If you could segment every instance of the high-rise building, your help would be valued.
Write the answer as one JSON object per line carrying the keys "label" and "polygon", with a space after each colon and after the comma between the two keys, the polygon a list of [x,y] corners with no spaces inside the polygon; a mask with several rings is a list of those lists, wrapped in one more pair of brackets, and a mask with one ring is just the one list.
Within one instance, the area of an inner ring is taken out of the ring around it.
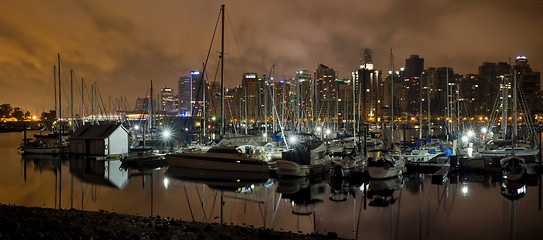
{"label": "high-rise building", "polygon": [[404,78],[413,78],[415,77],[420,78],[421,75],[424,69],[424,58],[420,58],[419,55],[411,55],[410,58],[406,59],[405,64],[405,68],[403,74]]}
{"label": "high-rise building", "polygon": [[149,102],[149,98],[148,96],[143,98],[141,97],[137,97],[135,107],[133,112],[141,114],[148,111]]}
{"label": "high-rise building", "polygon": [[531,113],[538,113],[542,111],[542,107],[540,103],[541,102],[538,96],[541,90],[540,73],[538,72],[533,72],[531,68],[528,63],[528,59],[524,56],[518,56],[515,61],[515,65],[513,67],[517,74],[518,85],[523,94],[522,93],[523,98],[526,102],[526,104]]}
{"label": "high-rise building", "polygon": [[173,89],[172,89],[165,86],[161,89],[160,94],[160,99],[161,109],[159,109],[165,113],[176,113],[177,111],[176,105],[177,106],[175,97]]}
{"label": "high-rise building", "polygon": [[365,68],[361,68],[352,72],[351,83],[354,87],[355,94],[356,112],[361,121],[365,122],[368,121],[377,121],[381,116],[381,112],[384,94],[383,93],[384,90],[381,75],[382,75],[381,71]]}
{"label": "high-rise building", "polygon": [[256,122],[262,114],[261,110],[262,86],[262,80],[258,77],[257,73],[244,73],[242,79],[243,97],[245,105],[244,109],[246,117],[247,117],[249,122]]}
{"label": "high-rise building", "polygon": [[291,86],[293,87],[292,92],[295,97],[295,102],[296,119],[300,119],[301,121],[308,118],[312,111],[308,111],[311,107],[311,101],[314,97],[314,93],[312,97],[312,95],[315,91],[315,85],[311,83],[312,79],[311,75],[312,75],[310,71],[306,70],[300,70],[296,72],[296,76],[293,80]]}
{"label": "high-rise building", "polygon": [[191,88],[192,90],[191,83],[191,77],[189,76],[183,76],[185,77],[180,77],[178,84],[178,115],[183,116],[188,116],[190,115],[191,107],[191,92],[192,94]]}
{"label": "high-rise building", "polygon": [[189,76],[180,77],[179,83],[178,88],[179,86],[178,102],[179,100],[178,114],[182,116],[202,116],[203,104],[204,95],[203,97],[204,90],[207,86],[204,79],[199,71],[191,71]]}
{"label": "high-rise building", "polygon": [[447,111],[452,110],[450,107],[451,102],[454,97],[453,94],[456,88],[456,84],[455,79],[457,79],[452,68],[442,67],[437,68],[435,67],[430,67],[424,72],[422,82],[430,82],[430,90],[431,92],[429,101],[431,102],[431,112],[433,116],[442,117],[447,117]]}
{"label": "high-rise building", "polygon": [[466,107],[466,109],[470,116],[481,115],[485,114],[484,107],[481,103],[483,102],[483,96],[481,93],[481,89],[482,85],[480,81],[481,81],[476,74],[468,74],[461,79],[459,83],[458,82],[460,91],[462,104]]}
{"label": "high-rise building", "polygon": [[371,49],[367,48],[366,47],[363,51],[362,49],[360,60],[360,69],[367,69],[372,70],[373,68],[373,52]]}
{"label": "high-rise building", "polygon": [[497,100],[500,90],[501,79],[500,76],[510,74],[511,72],[511,67],[508,63],[504,62],[493,63],[489,62],[485,62],[478,68],[478,77],[481,84],[479,85],[481,93],[484,97],[480,100],[483,100],[479,103],[483,105],[483,111],[486,116],[493,110],[494,104]]}

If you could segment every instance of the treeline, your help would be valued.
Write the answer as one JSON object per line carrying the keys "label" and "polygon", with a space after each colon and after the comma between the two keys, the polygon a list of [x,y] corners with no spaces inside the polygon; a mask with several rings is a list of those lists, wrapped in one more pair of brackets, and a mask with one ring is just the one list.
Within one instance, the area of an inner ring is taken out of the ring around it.
{"label": "treeline", "polygon": [[23,110],[18,107],[13,107],[9,104],[0,104],[0,117],[3,118],[15,118],[19,121],[27,119],[31,117],[29,112],[23,112]]}
{"label": "treeline", "polygon": [[0,104],[0,132],[7,132],[22,131],[25,129],[33,130],[47,128],[45,129],[50,129],[53,123],[56,119],[56,111],[52,110],[48,112],[43,112],[39,119],[33,119],[29,111],[24,112],[21,108],[11,106],[11,104],[5,104]]}

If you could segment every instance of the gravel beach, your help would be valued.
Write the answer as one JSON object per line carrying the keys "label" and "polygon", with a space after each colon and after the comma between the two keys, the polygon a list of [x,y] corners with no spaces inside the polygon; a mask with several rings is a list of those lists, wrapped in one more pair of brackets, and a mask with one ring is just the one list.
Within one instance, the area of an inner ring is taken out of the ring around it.
{"label": "gravel beach", "polygon": [[210,224],[195,222],[182,221],[169,218],[136,216],[112,213],[101,211],[97,212],[74,210],[76,209],[64,210],[30,207],[23,207],[0,204],[0,239],[336,239],[337,235],[330,232],[327,236],[312,234],[305,235],[286,232],[279,232],[268,229],[221,225],[215,223]]}

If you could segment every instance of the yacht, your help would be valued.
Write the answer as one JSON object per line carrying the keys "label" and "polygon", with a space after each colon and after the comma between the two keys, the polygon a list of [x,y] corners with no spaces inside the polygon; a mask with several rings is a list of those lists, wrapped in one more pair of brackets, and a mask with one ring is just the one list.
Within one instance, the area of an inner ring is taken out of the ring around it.
{"label": "yacht", "polygon": [[402,175],[405,170],[405,163],[404,159],[400,156],[394,156],[389,150],[385,149],[376,149],[368,151],[367,170],[369,174],[372,179],[383,179],[395,177]]}
{"label": "yacht", "polygon": [[282,156],[280,160],[277,160],[277,173],[279,176],[292,177],[301,177],[327,173],[329,172],[331,165],[331,160],[330,156],[326,154],[327,146],[313,134],[298,134],[290,136],[289,141],[292,145],[291,149],[282,152]]}
{"label": "yacht", "polygon": [[165,156],[165,157],[170,167],[176,167],[202,169],[241,172],[269,172],[268,164],[265,160],[264,154],[249,147],[245,146],[215,146],[204,152],[195,152],[173,153]]}

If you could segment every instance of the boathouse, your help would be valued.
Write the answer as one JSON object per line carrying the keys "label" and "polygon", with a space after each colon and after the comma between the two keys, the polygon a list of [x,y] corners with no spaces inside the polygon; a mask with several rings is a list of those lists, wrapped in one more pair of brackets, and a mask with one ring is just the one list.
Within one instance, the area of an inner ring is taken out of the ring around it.
{"label": "boathouse", "polygon": [[100,156],[123,155],[129,153],[129,145],[130,135],[126,128],[120,124],[87,125],[85,125],[76,130],[70,137],[70,150],[72,154],[96,156]]}

